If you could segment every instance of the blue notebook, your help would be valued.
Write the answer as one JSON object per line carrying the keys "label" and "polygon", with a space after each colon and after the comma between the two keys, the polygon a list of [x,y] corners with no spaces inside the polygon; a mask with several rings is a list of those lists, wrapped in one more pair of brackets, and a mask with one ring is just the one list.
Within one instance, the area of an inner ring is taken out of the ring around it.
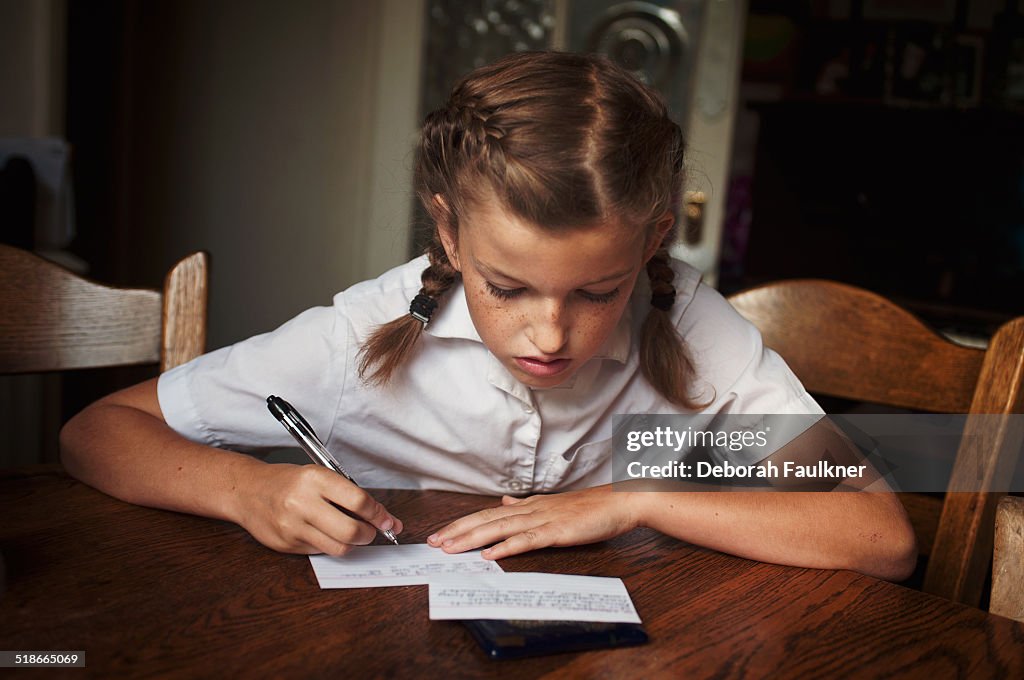
{"label": "blue notebook", "polygon": [[648,637],[641,624],[567,621],[501,620],[467,620],[461,622],[467,627],[486,654],[492,659],[507,659],[642,644],[648,642]]}

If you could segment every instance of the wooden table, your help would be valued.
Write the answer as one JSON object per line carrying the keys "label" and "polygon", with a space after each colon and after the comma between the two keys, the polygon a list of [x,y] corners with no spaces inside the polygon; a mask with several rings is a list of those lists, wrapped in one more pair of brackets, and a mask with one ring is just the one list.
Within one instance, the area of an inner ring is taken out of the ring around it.
{"label": "wooden table", "polygon": [[[646,646],[498,662],[486,658],[460,623],[429,621],[426,586],[352,590],[319,590],[307,557],[275,554],[229,523],[127,505],[80,484],[55,467],[0,473],[0,550],[6,563],[6,591],[0,598],[0,650],[85,650],[87,668],[55,671],[70,677],[446,677],[626,677],[908,677],[949,678],[1024,677],[1024,624],[854,573],[790,568],[752,562],[684,544],[648,530],[639,530],[605,543],[566,549],[550,549],[501,561],[506,571],[543,571],[622,577],[652,640]],[[407,524],[403,541],[420,541],[449,520],[496,502],[492,499],[437,492],[381,491],[376,495]],[[18,678],[55,674],[54,669],[5,671]]]}

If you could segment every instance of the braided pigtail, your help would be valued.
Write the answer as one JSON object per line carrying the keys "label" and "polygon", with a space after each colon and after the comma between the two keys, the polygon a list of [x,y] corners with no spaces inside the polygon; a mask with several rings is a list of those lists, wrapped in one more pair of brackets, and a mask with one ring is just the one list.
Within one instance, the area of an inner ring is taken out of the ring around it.
{"label": "braided pigtail", "polygon": [[449,262],[436,229],[433,238],[426,250],[430,264],[421,274],[422,287],[411,302],[409,313],[382,325],[375,329],[360,350],[359,375],[366,383],[377,386],[383,386],[389,383],[395,372],[410,356],[416,343],[443,296],[458,279],[460,275]]}
{"label": "braided pigtail", "polygon": [[438,230],[442,224],[457,234],[459,219],[475,196],[472,186],[482,178],[490,179],[494,185],[500,185],[505,175],[504,132],[494,114],[493,108],[485,105],[479,93],[470,92],[464,82],[455,88],[446,106],[428,114],[423,125],[416,169],[416,189],[422,204],[435,224],[433,237],[426,250],[431,265],[421,274],[422,288],[410,303],[410,313],[377,328],[362,346],[358,373],[365,382],[379,386],[386,385],[400,366],[410,357],[423,329],[429,322],[442,297],[461,276],[449,261]]}
{"label": "braided pigtail", "polygon": [[640,364],[644,375],[657,390],[671,401],[688,409],[696,410],[706,406],[711,402],[700,403],[688,395],[688,389],[695,375],[695,370],[686,347],[671,321],[670,311],[675,301],[676,292],[673,284],[674,272],[669,263],[668,249],[661,247],[646,265],[652,294],[651,301],[652,306],[645,320],[641,331]]}

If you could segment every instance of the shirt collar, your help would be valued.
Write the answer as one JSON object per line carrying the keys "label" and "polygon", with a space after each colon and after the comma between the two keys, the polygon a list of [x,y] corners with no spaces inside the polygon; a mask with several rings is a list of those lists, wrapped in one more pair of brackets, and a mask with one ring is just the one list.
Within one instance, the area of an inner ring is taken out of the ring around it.
{"label": "shirt collar", "polygon": [[623,364],[627,363],[632,343],[632,322],[633,314],[632,301],[626,305],[619,322],[600,349],[595,354],[595,358],[611,359]]}
{"label": "shirt collar", "polygon": [[432,336],[440,338],[458,338],[471,340],[483,343],[470,317],[463,284],[460,280],[452,286],[447,295],[443,297],[437,309],[424,330]]}

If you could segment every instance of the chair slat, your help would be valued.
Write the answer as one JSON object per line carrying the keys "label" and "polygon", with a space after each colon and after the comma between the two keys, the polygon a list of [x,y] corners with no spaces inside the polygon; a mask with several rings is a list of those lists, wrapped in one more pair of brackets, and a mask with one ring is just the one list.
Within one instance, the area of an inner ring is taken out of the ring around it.
{"label": "chair slat", "polygon": [[998,504],[995,533],[990,612],[1020,621],[1024,621],[1024,498],[1006,496]]}
{"label": "chair slat", "polygon": [[[874,293],[836,282],[816,280],[797,280],[772,284],[736,294],[729,299],[735,308],[761,330],[765,344],[783,356],[810,392],[932,412],[963,413],[968,411],[984,354],[983,350],[959,346],[936,334],[910,313]],[[892,381],[894,375],[902,376],[900,381]]]}
{"label": "chair slat", "polygon": [[196,253],[182,260],[168,274],[164,292],[107,286],[82,277],[32,253],[0,244],[0,374],[32,373],[87,368],[159,363],[162,371],[202,354],[205,344],[207,281],[207,257],[205,253]]}
{"label": "chair slat", "polygon": [[783,357],[810,392],[908,409],[945,413],[996,414],[969,418],[940,513],[933,498],[907,493],[900,494],[916,532],[922,553],[929,556],[924,590],[977,607],[980,601],[987,567],[992,557],[994,512],[1018,461],[1024,434],[1020,419],[998,418],[998,414],[1024,413],[1024,316],[1001,326],[986,350],[959,346],[936,334],[908,311],[874,293],[841,283],[819,280],[797,280],[772,283],[736,294],[729,302],[761,331],[765,344]]}
{"label": "chair slat", "polygon": [[168,274],[165,281],[162,317],[165,330],[160,350],[161,372],[184,363],[201,354],[205,350],[206,336],[208,260],[205,253],[197,252],[181,260]]}
{"label": "chair slat", "polygon": [[993,530],[997,505],[1006,492],[1024,442],[1024,418],[999,416],[1024,412],[1024,318],[1018,318],[1002,326],[991,340],[980,375],[970,411],[978,417],[969,418],[954,465],[931,557],[934,564],[926,574],[924,590],[965,602],[976,603],[980,600],[993,549]]}

